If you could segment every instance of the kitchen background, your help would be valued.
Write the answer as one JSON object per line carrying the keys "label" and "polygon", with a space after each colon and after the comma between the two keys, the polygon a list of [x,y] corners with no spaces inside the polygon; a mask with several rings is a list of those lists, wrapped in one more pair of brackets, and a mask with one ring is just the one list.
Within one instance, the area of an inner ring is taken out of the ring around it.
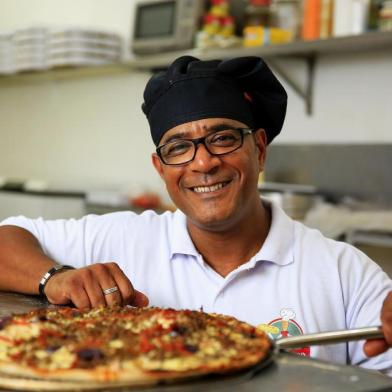
{"label": "kitchen background", "polygon": [[[63,67],[42,71],[24,69],[20,72],[7,70],[0,75],[0,219],[16,214],[53,218],[62,217],[77,217],[89,212],[105,212],[118,209],[151,207],[164,208],[171,206],[160,179],[153,169],[150,158],[154,146],[150,138],[147,122],[140,108],[143,90],[153,67],[137,67],[133,65],[139,58],[130,51],[135,0],[67,0],[0,0],[0,42],[8,44],[9,35],[26,28],[69,27],[110,31],[122,38],[122,53],[115,65],[95,68]],[[332,30],[325,38],[324,43],[335,45],[335,49],[317,53],[317,49],[309,50],[302,56],[265,56],[274,69],[282,71],[306,90],[309,70],[314,72],[308,106],[286,79],[281,78],[289,97],[287,117],[281,134],[270,147],[262,192],[281,203],[291,215],[321,230],[327,235],[349,241],[362,248],[392,273],[392,33],[390,29],[391,1],[337,0],[331,15]],[[266,1],[237,0],[228,3],[239,17],[236,25],[245,24],[252,11],[249,7],[265,6]],[[369,22],[369,10],[384,10],[382,23],[376,27]],[[338,40],[355,35],[354,46],[339,49]],[[214,6],[221,7],[224,0],[204,3],[206,14]],[[275,1],[278,3],[298,3],[302,8],[301,15],[312,0],[300,2]],[[378,34],[376,44],[367,41],[370,34]],[[217,54],[233,53],[231,48],[215,50]],[[214,47],[200,54],[214,57]],[[314,27],[308,17],[308,33],[314,34]],[[264,42],[260,49],[278,45]],[[381,30],[380,25],[385,32],[369,32],[369,28]],[[0,65],[6,54],[4,49],[0,54]],[[317,35],[306,38],[319,40]],[[296,41],[281,46],[296,45]],[[204,31],[212,27],[204,25]]]}

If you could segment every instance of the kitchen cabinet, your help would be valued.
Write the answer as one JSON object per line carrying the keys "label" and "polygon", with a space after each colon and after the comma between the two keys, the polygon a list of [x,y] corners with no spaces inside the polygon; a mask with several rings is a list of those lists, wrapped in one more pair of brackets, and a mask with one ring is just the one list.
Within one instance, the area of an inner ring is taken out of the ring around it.
{"label": "kitchen cabinet", "polygon": [[[330,55],[342,55],[385,50],[392,53],[392,31],[385,32],[370,32],[365,34],[310,41],[297,41],[292,43],[248,48],[242,47],[207,49],[209,50],[196,49],[135,56],[130,59],[117,64],[112,64],[104,66],[86,67],[61,68],[40,72],[29,72],[13,75],[0,75],[0,85],[5,86],[32,83],[40,83],[46,81],[74,79],[80,78],[104,76],[127,73],[135,70],[148,71],[153,71],[164,69],[177,57],[183,55],[190,55],[207,60],[219,58],[223,59],[241,56],[260,56],[266,59],[274,69],[293,89],[303,100],[308,114],[312,114],[313,81],[316,64],[319,56]],[[285,69],[287,60],[302,60],[306,77],[303,85],[289,75]],[[278,65],[274,60],[285,59],[285,67]]]}

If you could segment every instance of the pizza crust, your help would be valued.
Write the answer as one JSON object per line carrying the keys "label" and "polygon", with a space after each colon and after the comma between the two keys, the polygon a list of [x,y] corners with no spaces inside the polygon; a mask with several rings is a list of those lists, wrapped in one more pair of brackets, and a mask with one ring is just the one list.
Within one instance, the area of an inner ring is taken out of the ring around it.
{"label": "pizza crust", "polygon": [[[175,368],[169,365],[165,371],[151,370],[145,370],[137,366],[130,361],[123,364],[126,369],[121,369],[117,366],[110,366],[98,367],[94,369],[63,369],[51,370],[35,369],[15,363],[4,362],[0,361],[0,372],[3,376],[20,378],[27,377],[34,379],[43,380],[75,382],[94,382],[98,384],[105,383],[121,382],[127,385],[150,385],[165,380],[182,379],[210,374],[230,374],[255,365],[268,356],[262,355],[249,354],[246,361],[236,360],[228,362],[227,360],[219,359],[209,362],[208,366],[200,366],[194,369],[182,371],[176,371]],[[156,367],[162,367],[161,363],[157,363]]]}

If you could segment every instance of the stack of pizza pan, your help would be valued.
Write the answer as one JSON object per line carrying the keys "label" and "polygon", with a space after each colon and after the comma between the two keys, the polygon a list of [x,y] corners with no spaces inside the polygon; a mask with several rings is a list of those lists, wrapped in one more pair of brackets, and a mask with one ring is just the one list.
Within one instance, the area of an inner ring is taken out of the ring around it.
{"label": "stack of pizza pan", "polygon": [[27,28],[6,32],[0,34],[0,74],[11,74],[26,71],[38,71],[50,69],[56,67],[81,66],[90,66],[108,64],[118,62],[123,58],[123,42],[119,34],[98,29],[79,27],[61,27],[51,28],[40,26],[35,26]]}
{"label": "stack of pizza pan", "polygon": [[13,36],[12,32],[0,32],[0,74],[8,74],[13,73],[15,69],[14,62],[14,55]]}
{"label": "stack of pizza pan", "polygon": [[116,34],[99,30],[91,30],[80,28],[68,28],[64,29],[56,29],[51,31],[48,46],[48,62],[51,67],[59,66],[82,65],[98,65],[112,63],[120,61],[122,56],[122,41],[120,36]]}

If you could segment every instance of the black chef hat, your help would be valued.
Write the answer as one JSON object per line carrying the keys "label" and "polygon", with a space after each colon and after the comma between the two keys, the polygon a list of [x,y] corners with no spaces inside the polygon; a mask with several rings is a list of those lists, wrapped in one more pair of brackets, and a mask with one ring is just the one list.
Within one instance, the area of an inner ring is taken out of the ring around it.
{"label": "black chef hat", "polygon": [[175,60],[169,67],[166,72],[161,72],[151,77],[144,91],[144,101],[142,108],[149,122],[153,140],[156,146],[165,132],[178,125],[188,122],[205,118],[220,117],[237,120],[254,129],[265,128],[268,144],[279,133],[283,125],[286,112],[287,100],[286,91],[263,60],[257,57],[243,57],[226,60],[201,61],[191,56],[184,56]]}

